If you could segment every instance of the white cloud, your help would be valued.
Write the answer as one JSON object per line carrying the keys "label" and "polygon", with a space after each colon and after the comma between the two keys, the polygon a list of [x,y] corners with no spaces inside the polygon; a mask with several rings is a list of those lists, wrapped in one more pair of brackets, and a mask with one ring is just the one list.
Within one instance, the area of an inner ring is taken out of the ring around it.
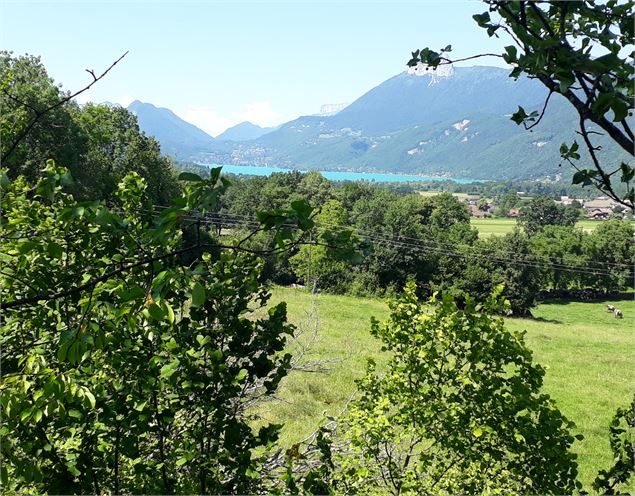
{"label": "white cloud", "polygon": [[272,109],[270,101],[261,101],[246,104],[244,107],[242,112],[233,114],[234,117],[238,119],[238,122],[248,121],[262,127],[269,127],[279,123],[281,118],[281,115]]}
{"label": "white cloud", "polygon": [[196,107],[190,106],[183,112],[177,112],[178,116],[200,128],[212,136],[216,136],[235,124],[231,119],[222,116],[216,111],[210,107]]}
{"label": "white cloud", "polygon": [[129,94],[123,94],[119,99],[117,103],[123,107],[125,108],[136,99]]}
{"label": "white cloud", "polygon": [[227,129],[240,123],[246,121],[264,127],[269,127],[283,122],[283,116],[272,109],[270,101],[259,101],[245,104],[241,110],[237,112],[233,112],[229,115],[224,115],[213,108],[208,106],[198,107],[190,106],[184,111],[177,113],[181,118],[193,124],[202,129],[212,136],[217,136]]}

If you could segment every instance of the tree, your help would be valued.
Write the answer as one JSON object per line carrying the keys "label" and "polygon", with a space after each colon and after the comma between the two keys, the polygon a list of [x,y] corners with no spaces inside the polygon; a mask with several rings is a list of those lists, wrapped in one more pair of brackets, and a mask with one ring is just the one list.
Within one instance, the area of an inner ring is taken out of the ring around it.
{"label": "tree", "polygon": [[136,116],[124,108],[101,105],[86,104],[80,109],[75,107],[72,112],[74,121],[81,129],[85,142],[81,155],[77,161],[68,164],[80,190],[75,192],[76,197],[87,199],[96,199],[109,198],[116,189],[118,184],[127,173],[134,171],[144,178],[147,186],[147,194],[152,201],[160,205],[166,205],[180,192],[176,179],[176,171],[168,158],[161,156],[159,143],[153,138],[145,135],[140,130]]}
{"label": "tree", "polygon": [[480,308],[469,297],[462,311],[448,295],[439,300],[434,297],[424,303],[417,300],[415,287],[410,283],[402,297],[390,305],[391,317],[384,325],[373,320],[371,333],[382,341],[390,356],[385,374],[378,375],[373,360],[369,361],[367,375],[358,382],[359,397],[351,403],[348,414],[341,423],[347,441],[344,454],[339,455],[336,480],[337,489],[349,493],[427,494],[431,493],[470,494],[489,492],[548,494],[570,494],[579,488],[575,456],[570,450],[574,439],[568,432],[575,425],[563,416],[549,397],[540,393],[545,370],[532,362],[532,355],[524,343],[522,334],[506,331],[502,319],[491,316],[504,303],[493,296]]}
{"label": "tree", "polygon": [[[605,259],[589,259],[585,249],[587,237],[582,230],[567,226],[552,226],[545,226],[542,230],[532,237],[531,242],[532,251],[536,254],[536,261],[541,263],[542,287],[549,287],[558,290],[565,290],[576,286],[580,286],[594,278],[592,271],[595,266],[592,262],[596,262]],[[589,273],[568,271],[567,267],[575,266]],[[599,272],[604,269],[598,269]]]}
{"label": "tree", "polygon": [[[76,199],[91,200],[110,198],[125,175],[131,171],[138,172],[147,182],[149,197],[156,203],[166,205],[178,192],[176,174],[169,159],[161,156],[159,146],[155,139],[145,136],[139,129],[136,117],[125,109],[91,104],[80,107],[70,99],[73,95],[56,86],[37,57],[26,56],[14,57],[9,52],[0,52],[0,104],[3,110],[0,125],[2,136],[0,147],[3,165],[10,179],[22,175],[33,181],[37,180],[49,159],[68,168],[76,181],[68,185]],[[93,85],[107,72],[98,77],[93,74]]]}
{"label": "tree", "polygon": [[497,215],[502,216],[507,216],[510,210],[517,207],[519,200],[518,195],[514,192],[507,192],[500,196],[497,201],[498,206],[497,211]]}
{"label": "tree", "polygon": [[[344,293],[348,291],[352,278],[352,265],[336,256],[325,247],[308,245],[300,248],[298,253],[291,258],[290,262],[299,280],[311,289],[316,288],[338,293]],[[317,239],[324,232],[337,226],[346,226],[348,222],[348,215],[338,200],[327,200],[323,205],[318,215],[314,219],[317,225],[314,235]]]}
{"label": "tree", "polygon": [[534,254],[531,248],[529,240],[525,234],[516,229],[511,233],[501,236],[495,236],[479,241],[473,247],[466,249],[464,265],[460,266],[461,270],[453,278],[449,279],[449,291],[463,295],[468,294],[478,302],[486,301],[489,296],[498,285],[503,285],[503,294],[510,304],[509,310],[516,316],[531,316],[531,308],[535,306],[537,295],[540,289],[540,271],[532,258]]}
{"label": "tree", "polygon": [[[2,363],[0,382],[2,416],[2,485],[7,491],[45,493],[258,493],[260,472],[267,450],[275,440],[280,426],[266,425],[253,432],[247,408],[273,393],[289,366],[290,357],[282,351],[293,328],[287,323],[284,303],[253,319],[253,311],[266,305],[269,294],[260,279],[262,263],[257,256],[289,249],[302,243],[302,232],[312,229],[311,208],[301,201],[286,210],[260,214],[260,229],[275,231],[276,246],[270,251],[250,250],[239,240],[234,243],[206,242],[203,236],[186,245],[181,233],[189,223],[204,229],[204,211],[212,210],[228,184],[216,167],[207,179],[183,172],[184,194],[170,207],[155,214],[145,194],[146,182],[135,172],[127,174],[120,184],[113,209],[98,201],[77,201],[63,190],[73,181],[69,172],[50,161],[35,184],[20,176],[11,180],[4,171],[0,174],[2,225],[0,288]],[[207,252],[187,264],[180,263],[182,254]]]}
{"label": "tree", "polygon": [[[83,146],[83,138],[80,130],[71,115],[72,103],[56,106],[66,96],[59,87],[53,84],[39,58],[30,56],[13,57],[10,52],[2,51],[0,55],[0,103],[2,107],[2,114],[0,118],[0,130],[2,138],[0,146],[3,167],[7,169],[10,177],[24,175],[30,180],[35,180],[40,169],[44,166],[47,159],[52,159],[62,163],[77,162]],[[50,108],[51,109],[39,116],[39,112]]]}
{"label": "tree", "polygon": [[635,231],[631,222],[622,220],[610,220],[602,222],[588,237],[585,251],[587,260],[594,261],[599,261],[604,264],[604,270],[593,276],[592,283],[594,287],[605,291],[612,292],[626,289],[633,286],[634,282],[635,258]]}
{"label": "tree", "polygon": [[579,210],[556,204],[552,199],[544,196],[535,196],[529,203],[522,207],[518,221],[528,235],[532,236],[540,232],[546,226],[574,226],[578,218]]}
{"label": "tree", "polygon": [[512,43],[499,54],[482,54],[457,60],[448,57],[451,45],[437,52],[426,48],[413,52],[409,65],[425,64],[434,69],[440,65],[486,56],[498,56],[513,67],[509,77],[517,78],[523,74],[541,82],[548,91],[542,110],[527,113],[521,106],[511,119],[530,130],[540,122],[553,94],[559,94],[567,100],[578,114],[579,133],[593,164],[593,169],[580,169],[576,163],[580,159],[579,144],[575,140],[571,145],[563,144],[560,150],[562,158],[577,170],[573,177],[573,184],[593,185],[604,193],[630,209],[635,209],[635,168],[627,163],[613,164],[602,163],[599,147],[594,144],[594,133],[603,132],[618,146],[631,156],[635,154],[634,136],[631,127],[634,104],[632,78],[635,53],[633,49],[634,28],[632,23],[635,2],[610,0],[603,3],[592,0],[574,1],[529,1],[483,0],[489,10],[473,16],[478,25],[487,31],[488,36],[506,36]]}

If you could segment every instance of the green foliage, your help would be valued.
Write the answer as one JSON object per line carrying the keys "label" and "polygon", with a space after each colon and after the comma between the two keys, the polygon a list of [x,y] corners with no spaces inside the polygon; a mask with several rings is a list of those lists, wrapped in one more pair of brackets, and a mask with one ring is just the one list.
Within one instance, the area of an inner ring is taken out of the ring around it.
{"label": "green foliage", "polygon": [[574,439],[568,432],[574,425],[562,415],[548,396],[540,393],[545,370],[532,362],[532,355],[523,342],[523,334],[506,331],[502,320],[489,314],[504,304],[494,296],[481,308],[468,298],[462,311],[448,295],[439,300],[434,297],[424,304],[417,300],[415,286],[410,284],[401,298],[391,305],[391,318],[383,324],[373,322],[371,333],[380,339],[391,357],[384,375],[377,372],[373,361],[369,362],[367,376],[357,384],[361,396],[351,404],[344,423],[345,436],[349,440],[353,455],[341,455],[338,482],[345,492],[393,494],[464,493],[470,494],[488,492],[558,494],[571,493],[579,488],[575,456],[569,451]]}
{"label": "green foliage", "polygon": [[617,220],[609,220],[603,222],[589,237],[586,245],[587,259],[595,262],[600,261],[606,264],[606,274],[600,274],[592,279],[591,284],[600,289],[607,291],[618,289],[625,289],[633,286],[633,271],[635,267],[635,230],[632,222]]}
{"label": "green foliage", "polygon": [[[335,253],[326,246],[318,246],[306,245],[301,247],[298,253],[289,260],[300,281],[311,288],[324,289],[337,293],[346,293],[351,285],[352,266],[339,258]],[[338,240],[325,238],[326,233],[332,230],[332,225],[342,226],[348,223],[347,214],[338,200],[327,200],[322,206],[319,214],[315,216],[316,223],[321,226],[314,230],[314,235],[318,241],[322,239],[336,244]]]}
{"label": "green foliage", "polygon": [[518,221],[525,231],[530,237],[540,232],[546,226],[574,226],[579,217],[579,210],[561,205],[556,204],[551,198],[541,196],[533,197],[530,202],[522,207]]}
{"label": "green foliage", "polygon": [[[532,2],[512,2],[505,0],[484,0],[489,10],[473,16],[478,25],[487,31],[488,37],[506,35],[513,44],[506,46],[500,57],[513,67],[509,77],[518,78],[522,73],[540,81],[549,91],[541,111],[526,112],[520,105],[510,119],[530,130],[541,121],[553,92],[562,95],[577,112],[579,119],[579,131],[594,168],[581,170],[578,164],[580,158],[579,145],[575,140],[570,146],[563,144],[560,150],[561,156],[578,171],[573,178],[573,184],[591,184],[632,210],[635,208],[634,168],[627,163],[613,163],[601,154],[593,135],[599,127],[610,139],[632,157],[634,153],[633,133],[631,129],[634,105],[632,78],[633,56],[633,19],[635,1],[619,2],[611,0],[602,3],[591,0],[572,2],[551,1],[538,3]],[[433,68],[452,61],[441,53],[426,48],[413,53],[408,65],[427,64]],[[618,173],[618,182],[611,177]]]}
{"label": "green foliage", "polygon": [[[584,234],[582,230],[567,226],[556,226],[550,225],[545,227],[531,239],[532,250],[537,256],[538,261],[545,261],[540,270],[542,275],[541,287],[559,290],[575,287],[584,287],[587,278],[582,273],[566,270],[566,266],[588,267],[587,246],[589,236]],[[589,282],[594,282],[595,277],[589,277]]]}
{"label": "green foliage", "polygon": [[632,402],[627,406],[618,409],[610,425],[610,442],[614,457],[615,464],[608,470],[601,470],[592,487],[597,491],[603,494],[621,494],[619,489],[621,484],[628,482],[635,473],[635,394]]}
{"label": "green foliage", "polygon": [[503,285],[503,294],[510,304],[509,311],[516,316],[529,316],[531,308],[536,304],[536,296],[540,288],[540,272],[537,266],[526,260],[533,255],[529,241],[526,235],[517,230],[503,236],[495,236],[478,242],[470,249],[466,249],[465,259],[461,263],[454,266],[455,275],[446,282],[441,281],[438,286],[442,289],[447,286],[451,292],[459,295],[463,298],[466,294],[479,301],[485,301],[498,285]]}
{"label": "green foliage", "polygon": [[190,265],[180,265],[178,255],[201,247],[182,245],[179,220],[213,207],[226,184],[215,170],[208,179],[190,177],[183,196],[173,207],[153,216],[145,197],[146,183],[138,174],[129,173],[119,185],[117,207],[111,210],[99,202],[78,202],[62,188],[71,179],[67,170],[50,163],[35,186],[20,176],[11,182],[3,173],[2,204],[2,237],[0,286],[3,318],[0,334],[2,349],[2,433],[3,489],[8,492],[68,493],[257,493],[264,455],[276,439],[279,426],[267,424],[254,433],[246,409],[258,399],[272,394],[289,367],[289,356],[282,351],[293,328],[286,323],[285,304],[276,305],[258,319],[251,318],[253,310],[266,305],[269,295],[259,279],[263,263],[248,255],[221,253],[216,260],[208,253]]}
{"label": "green foliage", "polygon": [[[38,58],[29,56],[13,57],[9,52],[0,52],[0,103],[3,110],[0,125],[1,135],[0,152],[4,158],[3,165],[9,177],[14,178],[23,174],[29,181],[37,181],[50,158],[68,169],[76,181],[66,186],[76,198],[84,200],[111,199],[119,183],[127,173],[135,171],[146,180],[148,197],[157,203],[165,206],[179,191],[171,161],[161,155],[158,143],[140,132],[136,117],[123,108],[89,104],[80,107],[71,100],[45,113],[29,128],[30,124],[38,114],[69,95],[55,85]],[[10,148],[15,141],[20,144],[10,153]]]}

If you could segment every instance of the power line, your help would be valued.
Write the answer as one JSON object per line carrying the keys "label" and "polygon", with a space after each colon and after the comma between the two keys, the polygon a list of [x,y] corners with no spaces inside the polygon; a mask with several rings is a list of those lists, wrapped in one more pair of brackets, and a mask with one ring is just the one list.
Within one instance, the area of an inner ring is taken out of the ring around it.
{"label": "power line", "polygon": [[[613,275],[609,268],[586,267],[556,262],[545,263],[544,258],[538,257],[532,254],[523,254],[522,259],[518,260],[518,253],[508,251],[504,252],[514,256],[514,260],[497,257],[483,253],[468,253],[457,251],[456,247],[460,249],[474,250],[472,245],[452,245],[452,248],[448,248],[449,244],[430,240],[425,240],[376,231],[370,231],[348,226],[344,226],[332,223],[315,223],[319,225],[325,225],[360,233],[365,237],[375,242],[395,247],[415,249],[419,251],[436,252],[446,255],[465,258],[472,256],[512,265],[523,265],[528,267],[543,268],[548,267],[555,270],[592,275]],[[254,227],[261,225],[252,217],[243,215],[222,213],[208,213],[204,218],[189,216],[188,220],[198,221],[215,225],[222,223],[234,226],[241,225]],[[631,265],[623,264],[594,262],[597,264],[623,267],[623,270],[632,270]],[[284,227],[298,228],[294,225],[288,224]],[[413,240],[411,241],[400,241],[400,239]]]}

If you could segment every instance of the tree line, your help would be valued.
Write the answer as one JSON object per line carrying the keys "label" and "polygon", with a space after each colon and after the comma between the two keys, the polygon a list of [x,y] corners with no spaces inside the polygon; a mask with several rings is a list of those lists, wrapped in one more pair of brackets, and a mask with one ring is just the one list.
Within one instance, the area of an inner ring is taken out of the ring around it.
{"label": "tree line", "polygon": [[[323,247],[303,247],[268,262],[264,276],[279,284],[301,284],[332,292],[362,295],[395,293],[409,281],[415,281],[421,294],[429,296],[436,291],[449,292],[456,295],[467,293],[480,299],[485,299],[498,284],[504,284],[515,315],[528,315],[540,292],[564,295],[588,288],[601,293],[613,293],[632,288],[635,256],[633,223],[615,220],[601,222],[590,234],[575,226],[579,213],[578,209],[558,205],[548,197],[534,197],[522,207],[518,228],[506,235],[480,239],[476,228],[470,226],[470,214],[466,204],[448,193],[431,196],[399,193],[374,185],[356,183],[336,184],[325,179],[318,173],[291,172],[251,178],[232,177],[233,186],[219,204],[217,222],[224,225],[228,233],[239,232],[258,211],[278,208],[295,199],[304,199],[317,208],[315,234],[319,236],[320,230],[349,229],[366,245],[366,254],[357,265],[328,257]],[[272,243],[265,234],[250,239],[251,246],[266,247]]]}

